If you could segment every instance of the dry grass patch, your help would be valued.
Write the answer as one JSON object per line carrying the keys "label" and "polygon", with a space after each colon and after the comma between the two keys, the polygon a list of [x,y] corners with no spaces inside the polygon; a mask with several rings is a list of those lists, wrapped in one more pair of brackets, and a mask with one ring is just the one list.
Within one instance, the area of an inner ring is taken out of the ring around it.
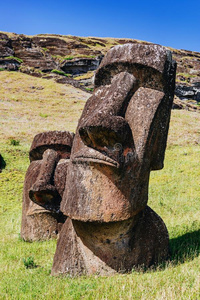
{"label": "dry grass patch", "polygon": [[192,145],[200,145],[200,113],[198,112],[192,112],[184,110],[173,110],[172,112],[169,131],[168,142],[168,146],[173,145],[173,146],[177,145],[181,146]]}
{"label": "dry grass patch", "polygon": [[[0,103],[1,128],[0,151],[7,165],[0,175],[0,299],[74,299],[105,299],[114,300],[118,299],[169,300],[195,300],[199,299],[200,281],[199,275],[200,255],[199,241],[200,217],[199,209],[200,195],[199,185],[200,179],[200,151],[199,134],[200,114],[186,111],[172,111],[168,143],[164,169],[151,174],[149,194],[149,204],[163,219],[169,231],[171,250],[171,258],[167,263],[156,268],[145,270],[134,270],[129,274],[118,274],[114,276],[106,277],[90,276],[77,278],[63,277],[51,277],[50,272],[57,242],[52,240],[43,242],[26,243],[20,239],[21,208],[24,177],[29,164],[28,151],[34,135],[45,130],[75,130],[77,122],[85,102],[90,95],[70,86],[61,85],[49,80],[35,78],[24,74],[11,72],[0,72]],[[32,256],[37,268],[27,269],[23,262]],[[13,140],[21,142],[17,144]]]}
{"label": "dry grass patch", "polygon": [[0,88],[0,101],[1,107],[0,111],[1,125],[1,135],[0,140],[3,141],[13,138],[30,143],[36,133],[43,131],[50,130],[68,130],[73,131],[76,129],[77,121],[81,113],[89,94],[73,87],[69,85],[65,85],[56,83],[52,80],[43,79],[30,76],[22,73],[14,72],[5,72],[0,72],[0,79],[1,83]]}

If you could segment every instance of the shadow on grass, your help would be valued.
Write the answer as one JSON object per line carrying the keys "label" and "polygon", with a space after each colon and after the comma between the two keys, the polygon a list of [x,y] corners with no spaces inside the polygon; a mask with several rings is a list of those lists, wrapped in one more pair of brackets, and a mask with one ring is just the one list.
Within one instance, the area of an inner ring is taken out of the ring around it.
{"label": "shadow on grass", "polygon": [[200,254],[200,230],[195,230],[197,231],[190,232],[176,238],[171,239],[170,242],[170,261],[171,261],[176,264],[179,263],[184,263],[186,259],[187,260],[192,260]]}
{"label": "shadow on grass", "polygon": [[2,170],[3,169],[6,167],[6,162],[5,161],[1,155],[0,153],[0,173]]}
{"label": "shadow on grass", "polygon": [[133,268],[131,272],[135,271],[145,273],[150,271],[150,272],[154,271],[155,272],[159,271],[164,270],[169,266],[176,266],[176,265],[185,263],[186,261],[190,261],[192,260],[200,254],[200,230],[195,230],[197,231],[189,232],[176,238],[170,239],[170,255],[167,261],[164,261],[160,263],[152,265],[153,266],[148,267],[144,267],[144,266],[137,268]]}

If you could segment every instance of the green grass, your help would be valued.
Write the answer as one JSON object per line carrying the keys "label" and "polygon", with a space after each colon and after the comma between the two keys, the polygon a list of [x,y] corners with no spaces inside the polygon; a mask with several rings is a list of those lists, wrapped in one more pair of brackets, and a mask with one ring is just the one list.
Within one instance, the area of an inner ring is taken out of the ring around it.
{"label": "green grass", "polygon": [[49,115],[45,113],[40,113],[39,116],[43,118],[47,118]]}
{"label": "green grass", "polygon": [[94,88],[85,88],[87,92],[88,91],[93,92]]}
{"label": "green grass", "polygon": [[[20,239],[21,205],[24,175],[28,166],[28,147],[21,145],[15,146],[7,144],[1,146],[1,152],[7,166],[0,175],[1,194],[0,219],[0,246],[1,250],[0,259],[0,299],[84,299],[120,299],[198,299],[198,274],[200,261],[198,255],[200,250],[198,245],[199,233],[199,185],[200,173],[199,168],[200,146],[187,146],[183,147],[175,146],[169,147],[166,154],[165,168],[161,171],[153,172],[151,178],[149,204],[164,220],[169,230],[172,255],[170,261],[165,265],[154,270],[140,271],[134,271],[130,274],[107,277],[89,277],[73,278],[51,277],[50,272],[56,245],[56,241],[26,243]],[[32,256],[37,268],[26,268],[23,261]]]}
{"label": "green grass", "polygon": [[75,57],[73,56],[68,56],[63,58],[65,59],[63,60],[71,60]]}
{"label": "green grass", "polygon": [[41,49],[46,52],[47,50],[48,52],[48,49],[44,47]]}
{"label": "green grass", "polygon": [[196,76],[197,75],[193,75],[188,73],[177,73],[177,76],[181,76],[187,78],[195,78]]}
{"label": "green grass", "polygon": [[10,140],[10,144],[14,146],[18,146],[20,143],[20,141],[18,140],[16,140],[12,138]]}
{"label": "green grass", "polygon": [[7,56],[9,57],[5,57],[5,59],[13,59],[19,62],[20,63],[24,62],[23,61],[23,60],[17,57],[11,56]]}
{"label": "green grass", "polygon": [[50,72],[52,73],[59,74],[57,75],[62,75],[68,77],[69,77],[69,74],[67,74],[63,71],[58,70],[54,69]]}
{"label": "green grass", "polygon": [[[199,128],[200,114],[186,111],[173,111],[165,160],[165,166],[163,170],[151,172],[149,195],[149,206],[155,210],[163,219],[169,231],[171,251],[171,256],[168,262],[156,268],[147,270],[134,270],[129,274],[104,277],[92,276],[76,278],[64,277],[51,277],[50,272],[56,245],[56,240],[30,243],[24,242],[20,237],[21,212],[23,185],[24,177],[29,164],[28,153],[34,134],[44,129],[61,129],[71,127],[74,131],[85,100],[79,103],[79,97],[86,97],[86,93],[74,89],[73,92],[64,86],[52,83],[41,79],[30,77],[31,84],[27,75],[19,74],[17,87],[15,85],[16,75],[11,75],[9,83],[10,90],[7,90],[6,96],[2,93],[1,102],[6,105],[0,107],[0,111],[6,118],[6,127],[2,126],[4,132],[0,140],[0,152],[6,164],[0,175],[0,299],[97,299],[150,299],[154,300],[169,299],[199,299],[200,249],[199,243],[200,233],[200,215],[199,211],[200,195],[200,133]],[[41,107],[48,113],[49,118],[40,118],[38,109],[35,117],[37,121],[31,123],[32,128],[30,130],[31,114],[32,110]],[[20,122],[19,113],[26,113],[30,110],[30,119],[26,123]],[[31,91],[30,84],[39,87],[43,85],[44,89],[34,89],[35,93],[30,97],[26,91]],[[11,143],[9,126],[13,126],[12,139],[20,142],[17,146]],[[4,84],[8,77],[1,76],[1,83]],[[27,268],[24,262],[28,265],[32,263],[35,268]],[[78,101],[73,104],[72,94]],[[77,109],[70,110],[71,105],[75,105]],[[11,96],[15,96],[15,100],[10,100]],[[39,102],[44,96],[45,102]],[[14,125],[18,127],[18,130],[14,130]],[[21,83],[21,89],[16,90]],[[58,103],[57,96],[61,97]],[[15,110],[10,113],[11,107]],[[55,103],[57,108],[55,112]],[[70,118],[70,121],[64,120]]]}
{"label": "green grass", "polygon": [[26,258],[23,258],[23,261],[25,268],[30,269],[37,268],[37,266],[35,262],[34,263],[34,258],[31,256],[30,256]]}

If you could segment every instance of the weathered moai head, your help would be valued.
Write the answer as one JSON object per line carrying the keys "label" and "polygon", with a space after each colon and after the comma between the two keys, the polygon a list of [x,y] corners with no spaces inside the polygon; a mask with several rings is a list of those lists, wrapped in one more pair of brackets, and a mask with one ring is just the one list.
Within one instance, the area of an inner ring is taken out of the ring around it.
{"label": "weathered moai head", "polygon": [[143,265],[148,266],[166,258],[168,254],[168,232],[162,219],[152,210],[147,206],[148,196],[149,175],[151,170],[158,170],[163,167],[163,163],[170,117],[170,113],[174,93],[176,64],[172,59],[170,51],[159,45],[128,44],[113,47],[103,59],[96,73],[95,88],[92,96],[88,99],[78,124],[72,148],[65,189],[61,203],[61,210],[68,218],[64,225],[60,235],[54,259],[52,274],[65,273],[70,273],[71,275],[96,273],[101,274],[109,274],[118,271],[130,271],[134,266]]}
{"label": "weathered moai head", "polygon": [[69,175],[61,206],[62,211],[73,219],[88,221],[96,221],[107,222],[123,220],[130,218],[146,207],[148,196],[149,175],[151,170],[157,170],[163,168],[163,163],[170,117],[170,111],[173,99],[175,67],[169,51],[158,45],[128,44],[122,46],[116,46],[109,51],[103,60],[96,74],[94,92],[91,98],[87,101],[78,125],[72,149]]}
{"label": "weathered moai head", "polygon": [[30,164],[26,174],[24,185],[22,218],[21,233],[22,238],[27,241],[42,240],[56,237],[62,226],[66,218],[60,211],[60,202],[64,191],[67,171],[74,135],[67,131],[48,131],[36,135],[33,140],[29,154]]}
{"label": "weathered moai head", "polygon": [[1,154],[0,155],[0,174],[5,167],[6,165],[6,163]]}

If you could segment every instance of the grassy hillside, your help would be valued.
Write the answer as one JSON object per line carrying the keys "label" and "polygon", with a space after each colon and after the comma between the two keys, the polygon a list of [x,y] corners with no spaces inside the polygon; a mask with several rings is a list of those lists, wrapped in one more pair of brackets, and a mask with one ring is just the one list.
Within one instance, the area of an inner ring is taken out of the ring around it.
{"label": "grassy hillside", "polygon": [[[155,269],[143,270],[133,270],[130,274],[105,277],[97,277],[99,276],[75,278],[51,277],[50,272],[56,245],[56,241],[26,243],[20,239],[20,228],[23,182],[26,170],[29,164],[28,157],[28,151],[32,140],[35,134],[47,130],[75,130],[79,116],[89,94],[68,86],[62,85],[49,80],[32,77],[21,73],[9,72],[0,72],[0,115],[1,121],[0,152],[4,159],[6,166],[0,175],[0,299],[125,299],[199,299],[200,283],[200,259],[199,255],[200,219],[199,205],[200,201],[200,190],[199,186],[200,178],[200,113],[185,111],[173,111],[172,115],[164,170],[152,172],[150,181],[149,204],[163,219],[169,231],[171,250],[171,259],[165,264]],[[32,269],[26,269],[23,260],[27,259],[32,256],[37,267]]]}
{"label": "grassy hillside", "polygon": [[[136,43],[151,44],[151,43],[134,39],[116,38],[83,37],[67,35],[49,34],[39,34],[34,36],[30,36],[0,31],[0,70],[19,70],[24,73],[35,75],[40,77],[48,75],[51,76],[57,74],[57,78],[62,79],[68,77],[76,79],[76,84],[78,80],[84,89],[89,84],[82,79],[90,79],[94,74],[94,68],[90,68],[90,62],[86,62],[87,59],[100,61],[100,57],[106,54],[111,47],[118,45],[122,45],[126,43]],[[195,88],[199,87],[200,77],[200,53],[192,51],[175,49],[168,47],[167,48],[171,50],[173,57],[177,62],[177,71],[176,82],[177,86],[190,86]],[[183,98],[189,99],[192,103],[199,102],[199,98],[194,93],[185,95]],[[80,60],[83,60],[86,68],[83,70],[80,66]],[[93,84],[91,80],[90,84],[92,89]],[[178,93],[178,97],[180,97],[180,93]]]}

